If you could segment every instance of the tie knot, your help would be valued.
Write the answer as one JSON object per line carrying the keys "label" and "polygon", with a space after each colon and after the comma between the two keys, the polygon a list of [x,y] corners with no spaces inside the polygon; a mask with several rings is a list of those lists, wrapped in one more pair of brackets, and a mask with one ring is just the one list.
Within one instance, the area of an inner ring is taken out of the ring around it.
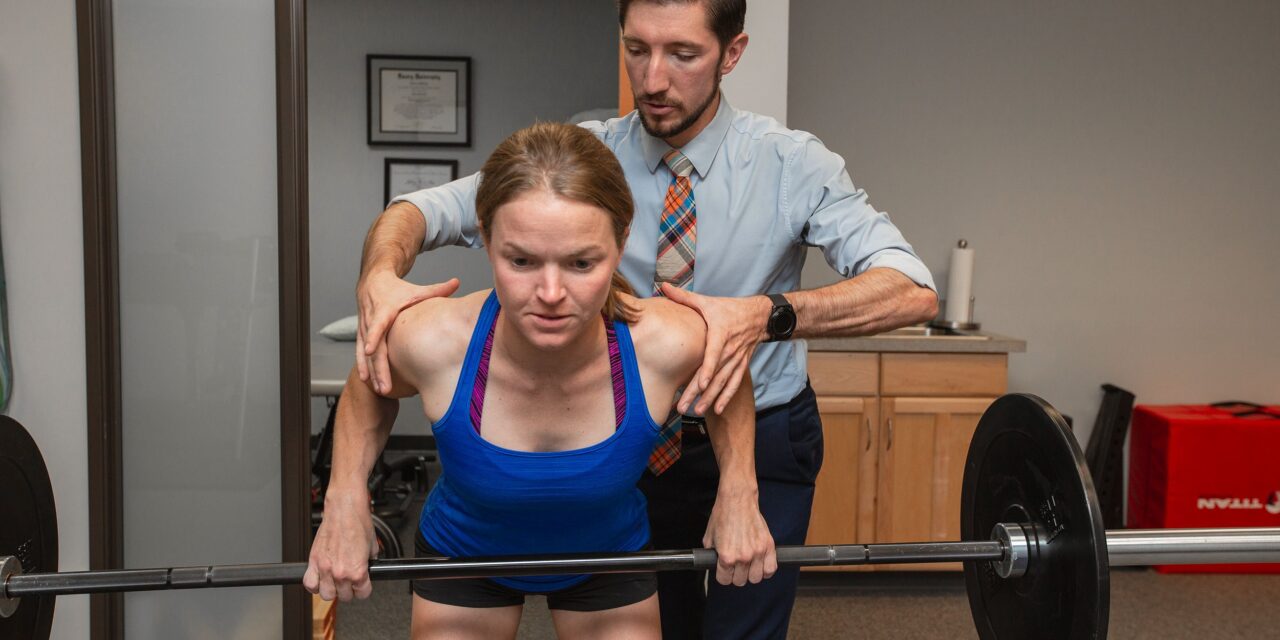
{"label": "tie knot", "polygon": [[664,155],[663,159],[674,175],[682,177],[687,177],[692,173],[693,167],[692,162],[682,153],[677,149],[673,149]]}

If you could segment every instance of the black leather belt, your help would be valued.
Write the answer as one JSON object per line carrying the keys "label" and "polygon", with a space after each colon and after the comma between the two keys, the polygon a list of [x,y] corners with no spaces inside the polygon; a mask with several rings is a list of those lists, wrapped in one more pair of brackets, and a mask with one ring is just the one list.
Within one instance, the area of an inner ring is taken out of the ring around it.
{"label": "black leather belt", "polygon": [[705,417],[684,415],[682,417],[682,438],[707,438],[706,423]]}

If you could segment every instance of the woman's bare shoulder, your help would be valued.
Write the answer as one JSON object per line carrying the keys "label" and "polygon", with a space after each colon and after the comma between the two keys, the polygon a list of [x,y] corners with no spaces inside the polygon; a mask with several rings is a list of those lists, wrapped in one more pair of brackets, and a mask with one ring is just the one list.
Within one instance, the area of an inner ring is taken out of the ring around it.
{"label": "woman's bare shoulder", "polygon": [[432,369],[447,367],[463,360],[479,315],[489,294],[489,289],[463,296],[431,298],[402,310],[388,333],[388,347],[393,367],[407,367]]}
{"label": "woman's bare shoulder", "polygon": [[637,320],[632,324],[631,329],[638,358],[652,362],[656,367],[674,374],[692,372],[701,361],[704,348],[706,327],[705,323],[697,311],[661,297],[643,298],[629,298],[625,300],[640,312]]}

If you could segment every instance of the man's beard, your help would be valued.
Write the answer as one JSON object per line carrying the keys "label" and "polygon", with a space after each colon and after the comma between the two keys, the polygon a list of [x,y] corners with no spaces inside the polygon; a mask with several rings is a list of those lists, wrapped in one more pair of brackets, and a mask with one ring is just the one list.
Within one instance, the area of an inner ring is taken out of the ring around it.
{"label": "man's beard", "polygon": [[[683,119],[665,130],[656,129],[645,115],[643,110],[639,110],[640,119],[644,129],[648,134],[661,139],[668,139],[680,135],[690,128],[706,111],[718,95],[722,76],[717,72],[712,90],[702,104]],[[633,96],[637,103],[645,100],[639,96]]]}

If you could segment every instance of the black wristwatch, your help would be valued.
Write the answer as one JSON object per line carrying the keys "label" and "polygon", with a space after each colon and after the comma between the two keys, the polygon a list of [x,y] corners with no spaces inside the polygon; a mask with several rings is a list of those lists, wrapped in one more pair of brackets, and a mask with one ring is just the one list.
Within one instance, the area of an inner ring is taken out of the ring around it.
{"label": "black wristwatch", "polygon": [[796,315],[793,308],[782,294],[766,294],[774,304],[767,323],[768,342],[784,341],[790,339],[796,327]]}

